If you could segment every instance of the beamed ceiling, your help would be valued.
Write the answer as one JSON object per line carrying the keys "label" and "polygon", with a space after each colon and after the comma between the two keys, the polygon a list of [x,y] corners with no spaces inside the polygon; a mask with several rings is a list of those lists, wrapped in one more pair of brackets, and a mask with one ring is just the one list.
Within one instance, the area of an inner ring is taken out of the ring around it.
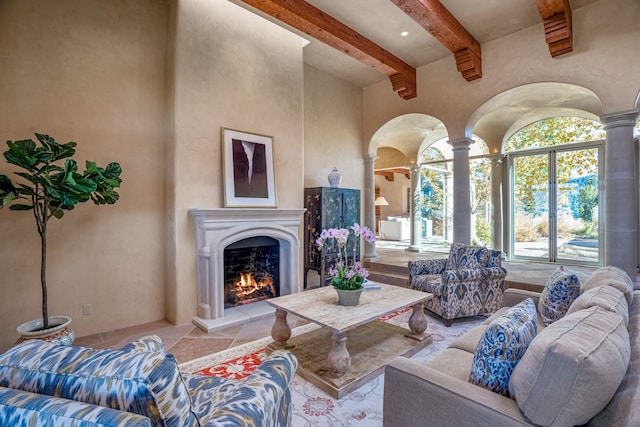
{"label": "beamed ceiling", "polygon": [[571,19],[572,11],[595,1],[591,0],[486,0],[478,1],[454,0],[231,0],[237,4],[247,8],[301,35],[311,42],[304,49],[304,62],[363,87],[389,78],[393,89],[404,99],[414,98],[419,90],[416,86],[415,72],[417,68],[451,55],[455,58],[456,68],[450,71],[469,81],[482,78],[482,44],[543,22],[539,41],[548,45],[550,55],[555,57],[572,51],[573,47]]}

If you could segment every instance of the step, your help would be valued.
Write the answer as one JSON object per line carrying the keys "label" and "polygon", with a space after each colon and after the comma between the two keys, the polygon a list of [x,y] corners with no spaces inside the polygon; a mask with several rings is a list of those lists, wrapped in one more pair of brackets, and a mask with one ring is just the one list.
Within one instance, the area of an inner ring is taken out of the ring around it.
{"label": "step", "polygon": [[382,272],[396,274],[406,274],[408,278],[409,269],[407,265],[403,265],[385,264],[377,262],[371,262],[365,261],[364,266],[370,271]]}
{"label": "step", "polygon": [[408,288],[409,284],[409,278],[408,274],[398,274],[374,271],[370,271],[368,279],[373,282],[378,282],[386,284]]}

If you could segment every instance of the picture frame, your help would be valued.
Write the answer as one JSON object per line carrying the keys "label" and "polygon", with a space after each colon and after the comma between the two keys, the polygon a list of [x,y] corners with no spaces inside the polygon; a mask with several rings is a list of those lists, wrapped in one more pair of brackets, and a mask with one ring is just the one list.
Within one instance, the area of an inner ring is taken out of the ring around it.
{"label": "picture frame", "polygon": [[249,207],[276,208],[276,199],[275,176],[273,157],[273,137],[226,128],[222,128],[223,175],[224,185],[224,207]]}

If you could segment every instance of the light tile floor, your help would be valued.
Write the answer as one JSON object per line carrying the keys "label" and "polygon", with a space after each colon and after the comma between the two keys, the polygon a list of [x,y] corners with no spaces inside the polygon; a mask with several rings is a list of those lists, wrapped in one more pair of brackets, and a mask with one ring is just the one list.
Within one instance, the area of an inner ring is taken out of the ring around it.
{"label": "light tile floor", "polygon": [[[188,361],[249,342],[269,336],[276,316],[272,315],[251,322],[222,329],[207,334],[192,324],[174,325],[165,320],[158,321],[83,337],[76,338],[75,345],[97,348],[117,349],[137,338],[154,333],[163,339],[166,350],[174,354],[179,364]],[[505,262],[509,280],[543,286],[549,276],[557,266],[549,264],[541,264],[522,262]],[[395,242],[379,242],[376,251],[382,258],[381,262],[396,265],[405,265],[409,259],[446,257],[446,253],[420,253],[405,251],[405,244]],[[305,320],[289,314],[288,319],[291,328],[309,323]],[[580,273],[582,279],[594,269],[581,267],[570,267]]]}

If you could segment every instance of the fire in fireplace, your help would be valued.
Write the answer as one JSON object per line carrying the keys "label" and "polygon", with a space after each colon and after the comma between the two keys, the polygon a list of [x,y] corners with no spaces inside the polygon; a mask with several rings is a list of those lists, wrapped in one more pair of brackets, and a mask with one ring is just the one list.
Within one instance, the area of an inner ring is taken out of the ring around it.
{"label": "fire in fireplace", "polygon": [[279,244],[277,240],[266,236],[261,236],[244,239],[228,246],[224,251],[224,269],[225,273],[224,292],[225,296],[224,307],[229,308],[279,296]]}

